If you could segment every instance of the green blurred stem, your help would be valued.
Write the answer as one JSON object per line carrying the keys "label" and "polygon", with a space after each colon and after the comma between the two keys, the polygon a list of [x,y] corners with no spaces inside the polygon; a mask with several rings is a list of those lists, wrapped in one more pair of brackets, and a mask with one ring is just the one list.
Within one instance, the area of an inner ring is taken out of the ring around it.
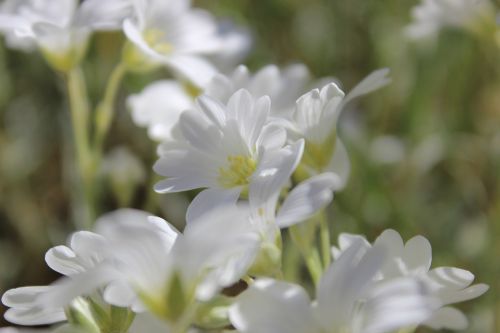
{"label": "green blurred stem", "polygon": [[288,229],[291,238],[304,260],[307,268],[315,285],[317,285],[322,274],[323,267],[319,251],[317,247],[313,245],[313,244],[317,227],[314,218],[300,225],[295,225]]}
{"label": "green blurred stem", "polygon": [[122,61],[113,70],[108,81],[103,99],[101,100],[96,109],[94,122],[95,120],[94,147],[97,161],[100,161],[103,149],[104,142],[112,121],[114,113],[114,104],[120,84],[127,71],[127,67]]}
{"label": "green blurred stem", "polygon": [[330,232],[327,218],[325,209],[319,215],[320,237],[321,251],[323,262],[323,267],[326,269],[330,265],[331,259],[331,247]]}
{"label": "green blurred stem", "polygon": [[322,268],[321,259],[319,253],[317,249],[313,247],[308,253],[303,253],[304,261],[305,259],[306,266],[310,274],[312,279],[315,286],[317,286],[321,277],[322,273]]}
{"label": "green blurred stem", "polygon": [[76,67],[67,72],[67,83],[75,147],[79,170],[84,201],[83,205],[84,213],[83,219],[81,227],[89,227],[95,216],[94,193],[94,183],[95,165],[91,153],[89,145],[89,123],[90,109],[88,101],[85,79],[81,68]]}

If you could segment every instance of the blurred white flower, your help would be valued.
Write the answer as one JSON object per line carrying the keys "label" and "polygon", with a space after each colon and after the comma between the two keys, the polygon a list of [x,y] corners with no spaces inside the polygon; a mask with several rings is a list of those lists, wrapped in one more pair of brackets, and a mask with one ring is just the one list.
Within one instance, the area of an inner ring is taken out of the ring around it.
{"label": "blurred white flower", "polygon": [[130,95],[127,99],[127,104],[131,112],[132,118],[135,124],[142,127],[147,127],[149,137],[156,141],[172,140],[172,130],[177,123],[182,112],[193,108],[194,104],[194,97],[190,96],[184,85],[174,80],[161,80],[153,83],[147,86],[144,90],[137,94]]}
{"label": "blurred white flower", "polygon": [[423,294],[419,283],[411,278],[403,278],[382,284],[374,283],[374,277],[380,269],[384,261],[384,249],[378,246],[371,249],[364,248],[363,243],[359,241],[352,244],[325,272],[316,291],[316,300],[312,304],[306,292],[302,287],[290,283],[268,279],[258,280],[243,293],[229,311],[231,323],[241,332],[306,333],[334,332],[371,333],[393,332],[398,329],[415,325],[429,317],[435,306],[434,301]]}
{"label": "blurred white flower", "polygon": [[142,184],[146,179],[146,174],[145,169],[140,159],[124,146],[115,148],[108,153],[107,153],[103,161],[102,168],[103,175],[106,175],[110,182],[111,188],[121,207],[127,206],[130,202],[136,189],[136,186]]}
{"label": "blurred white flower", "polygon": [[130,12],[130,5],[129,0],[108,0],[104,2],[97,0],[87,0],[81,4],[76,0],[62,0],[58,1],[46,0],[8,0],[0,6],[0,31],[5,35],[9,46],[26,50],[34,49],[35,45],[43,52],[49,62],[58,69],[68,70],[81,60],[85,52],[88,39],[91,32],[95,30],[107,30],[118,29],[121,23]]}
{"label": "blurred white flower", "polygon": [[[85,272],[93,268],[104,260],[103,251],[105,240],[101,235],[86,231],[80,231],[72,234],[68,242],[68,246],[63,245],[54,247],[47,251],[45,258],[47,265],[55,271],[63,275],[70,276]],[[32,287],[24,287],[8,290],[2,297],[2,303],[10,308],[5,312],[5,318],[10,322],[22,325],[40,325],[49,324],[67,320],[63,307],[49,307],[39,306],[37,301],[41,298],[57,289],[57,286],[34,286]]]}
{"label": "blurred white flower", "polygon": [[[432,251],[431,246],[427,239],[421,236],[417,236],[404,243],[399,233],[393,230],[386,230],[375,240],[373,247],[382,246],[388,250],[384,263],[376,279],[381,282],[389,281],[403,277],[413,277],[419,280],[430,295],[439,300],[440,308],[435,310],[432,316],[422,323],[435,329],[464,329],[467,325],[467,319],[461,311],[446,305],[472,299],[480,296],[488,290],[488,286],[484,284],[470,286],[475,276],[467,270],[451,267],[440,267],[430,270],[432,258]],[[355,242],[362,242],[367,250],[372,247],[363,236],[347,234],[340,234],[339,239],[339,248],[332,248],[334,257],[338,257]]]}
{"label": "blurred white flower", "polygon": [[268,65],[252,75],[245,65],[240,65],[228,76],[218,73],[201,89],[173,80],[165,80],[152,83],[141,92],[130,96],[127,101],[135,124],[142,127],[147,127],[150,138],[156,141],[163,141],[172,139],[172,130],[177,122],[180,115],[184,110],[195,108],[195,98],[201,94],[205,94],[226,104],[234,93],[241,89],[245,89],[255,98],[269,96],[273,104],[269,116],[289,117],[294,109],[296,99],[308,89],[310,78],[308,70],[304,65],[298,64],[287,67],[280,71],[276,65]]}
{"label": "blurred white flower", "polygon": [[413,8],[411,13],[414,21],[406,28],[406,32],[409,37],[417,39],[428,37],[435,37],[439,30],[445,27],[451,27],[469,29],[474,29],[474,25],[481,22],[481,20],[489,20],[494,22],[495,16],[495,10],[489,0],[422,0],[420,4]]}
{"label": "blurred white flower", "polygon": [[[214,65],[208,60],[206,56],[225,56],[227,52],[234,53],[234,46],[246,45],[245,39],[248,39],[248,35],[237,31],[221,31],[217,22],[211,14],[203,10],[191,8],[190,0],[165,1],[161,0],[133,0],[134,8],[134,15],[125,20],[123,28],[127,37],[146,58],[146,62],[166,65],[176,74],[200,87],[204,87],[216,72]],[[240,43],[234,41],[240,39]]]}
{"label": "blurred white flower", "polygon": [[[248,222],[242,219],[241,210],[225,207],[196,218],[200,221],[190,221],[182,235],[163,220],[140,211],[124,209],[104,215],[96,223],[96,234],[88,232],[78,232],[72,239],[71,248],[59,246],[46,253],[49,266],[67,276],[47,287],[29,287],[14,289],[5,293],[2,299],[5,305],[12,307],[5,317],[12,322],[28,325],[46,324],[66,320],[64,309],[78,301],[80,296],[91,296],[98,290],[107,303],[120,307],[128,307],[139,313],[147,309],[158,316],[175,322],[197,299],[208,300],[221,289],[238,281],[253,261],[257,246],[257,235],[248,232]],[[85,235],[83,244],[73,242],[74,237]]]}
{"label": "blurred white flower", "polygon": [[406,148],[404,142],[399,138],[395,136],[385,135],[374,138],[370,145],[369,155],[373,161],[379,164],[394,164],[400,162],[405,158],[406,152]]}
{"label": "blurred white flower", "polygon": [[267,96],[255,99],[245,90],[239,90],[229,99],[227,106],[207,96],[197,98],[198,110],[191,110],[183,112],[180,117],[175,140],[166,142],[159,147],[160,157],[153,169],[159,174],[168,178],[155,185],[156,192],[164,193],[179,192],[199,188],[217,189],[226,193],[233,192],[236,196],[262,174],[275,174],[280,172],[276,165],[290,150],[296,155],[302,155],[303,141],[298,141],[290,146],[286,146],[286,133],[283,128],[268,124],[270,105],[270,101]]}
{"label": "blurred white flower", "polygon": [[246,89],[253,97],[258,98],[264,96],[269,96],[272,102],[271,115],[286,118],[290,116],[295,106],[295,100],[308,90],[311,80],[310,73],[306,66],[302,64],[295,64],[286,67],[280,70],[276,65],[268,65],[262,68],[252,75],[246,66],[242,65],[238,66],[230,75],[217,74],[209,83],[205,89],[204,93],[223,102],[229,101],[230,96],[240,89]]}

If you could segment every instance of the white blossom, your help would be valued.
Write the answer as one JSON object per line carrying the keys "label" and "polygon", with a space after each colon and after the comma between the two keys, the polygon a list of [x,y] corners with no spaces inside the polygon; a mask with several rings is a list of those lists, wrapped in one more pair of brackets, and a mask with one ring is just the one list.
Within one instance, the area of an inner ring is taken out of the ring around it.
{"label": "white blossom", "polygon": [[207,95],[225,104],[229,101],[230,97],[240,89],[245,89],[255,98],[269,96],[272,102],[272,107],[270,111],[270,117],[277,116],[283,117],[289,116],[293,110],[296,99],[307,90],[311,78],[307,69],[303,64],[295,64],[280,70],[276,65],[267,65],[252,75],[245,65],[240,65],[229,75],[218,73],[201,89],[173,80],[164,80],[152,83],[141,92],[130,96],[127,101],[132,113],[132,118],[136,125],[148,128],[148,135],[155,141],[163,141],[172,139],[172,130],[182,112],[195,107],[195,98],[202,94]]}
{"label": "white blossom", "polygon": [[374,91],[388,84],[390,80],[387,76],[389,72],[386,68],[372,73],[363,80],[346,95],[335,83],[330,83],[320,89],[314,89],[298,99],[291,120],[286,124],[291,138],[304,138],[306,143],[303,164],[304,170],[311,175],[323,172],[331,172],[337,175],[337,181],[336,190],[343,188],[347,181],[350,171],[350,163],[346,150],[337,133],[337,125],[338,119],[343,109],[351,100]]}
{"label": "white blossom", "polygon": [[198,109],[186,111],[181,114],[178,125],[179,133],[175,140],[160,145],[160,158],[153,167],[157,173],[168,178],[155,185],[156,192],[164,193],[179,192],[199,188],[209,188],[238,194],[252,183],[259,175],[280,172],[276,165],[290,150],[296,155],[301,155],[303,144],[300,140],[290,146],[285,146],[286,134],[284,129],[267,123],[271,103],[267,95],[256,100],[245,90],[241,90],[232,95],[226,106],[207,96],[197,98]]}
{"label": "white blossom", "polygon": [[363,333],[374,333],[391,332],[403,327],[410,327],[429,317],[435,306],[434,300],[423,294],[419,282],[408,277],[382,284],[375,283],[374,278],[384,261],[384,250],[381,246],[366,250],[361,241],[352,244],[325,272],[316,291],[316,301],[312,302],[303,288],[291,283],[269,279],[258,280],[243,293],[229,311],[231,323],[241,332],[305,333],[336,332]]}
{"label": "white blossom", "polygon": [[174,80],[160,80],[149,85],[143,90],[137,94],[130,95],[127,99],[127,105],[131,111],[132,119],[136,125],[143,127],[147,127],[149,137],[154,140],[161,142],[173,139],[172,130],[177,123],[182,112],[194,108],[194,99],[187,91],[184,85]]}
{"label": "white blossom", "polygon": [[76,0],[62,0],[58,1],[44,0],[7,0],[0,8],[0,31],[6,35],[8,45],[27,50],[33,49],[35,45],[44,53],[49,62],[57,68],[66,70],[71,68],[74,64],[79,62],[85,51],[88,39],[92,31],[99,30],[111,30],[119,28],[123,20],[129,13],[131,8],[128,0],[108,0],[104,2],[97,0],[87,0],[81,4]]}
{"label": "white blossom", "polygon": [[[484,284],[471,285],[474,279],[474,275],[468,271],[453,267],[440,267],[431,269],[432,253],[431,246],[427,239],[421,236],[416,236],[404,243],[399,233],[393,230],[386,230],[374,241],[374,247],[379,245],[388,249],[387,256],[376,280],[383,282],[404,277],[413,277],[421,281],[427,292],[439,300],[441,308],[437,309],[431,318],[422,323],[435,329],[464,329],[467,325],[467,320],[464,314],[458,310],[447,305],[472,299],[480,296],[488,290],[488,286]],[[340,234],[339,239],[339,248],[333,248],[333,253],[336,258],[354,242],[362,242],[365,248],[372,247],[363,236],[347,234]]]}
{"label": "white blossom", "polygon": [[407,27],[406,32],[409,37],[416,39],[430,37],[435,37],[440,30],[445,27],[449,27],[471,29],[482,20],[494,22],[494,8],[489,0],[422,0],[421,3],[413,8],[411,13],[414,21]]}
{"label": "white blossom", "polygon": [[[217,22],[211,14],[203,10],[192,8],[189,0],[166,1],[162,0],[133,0],[134,14],[124,22],[123,28],[127,37],[143,55],[147,58],[147,62],[166,65],[177,75],[200,87],[205,86],[217,71],[214,66],[206,56],[223,56],[228,52],[234,52],[234,45],[245,45],[244,39],[248,38],[247,34],[242,34],[236,31],[221,31]],[[243,39],[240,43],[234,39]]]}

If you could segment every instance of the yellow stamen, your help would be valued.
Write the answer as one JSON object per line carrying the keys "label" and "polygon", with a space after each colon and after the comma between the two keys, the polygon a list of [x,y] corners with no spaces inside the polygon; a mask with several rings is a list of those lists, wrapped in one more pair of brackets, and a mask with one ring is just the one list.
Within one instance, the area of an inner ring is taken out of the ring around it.
{"label": "yellow stamen", "polygon": [[156,29],[149,29],[144,32],[143,38],[151,48],[158,52],[162,54],[167,54],[172,52],[173,46],[169,43],[165,41],[165,33],[160,30]]}
{"label": "yellow stamen", "polygon": [[226,188],[231,188],[237,186],[248,185],[250,177],[256,169],[256,162],[252,158],[248,156],[237,155],[235,156],[227,156],[227,168],[222,168],[224,167],[219,168],[219,175],[218,180],[221,185]]}

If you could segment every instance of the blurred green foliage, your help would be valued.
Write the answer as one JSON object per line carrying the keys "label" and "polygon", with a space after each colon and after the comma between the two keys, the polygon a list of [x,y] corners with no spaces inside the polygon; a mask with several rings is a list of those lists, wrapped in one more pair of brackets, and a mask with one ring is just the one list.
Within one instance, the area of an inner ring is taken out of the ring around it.
{"label": "blurred green foliage", "polygon": [[[304,62],[316,77],[334,76],[339,79],[347,91],[375,68],[391,67],[393,84],[355,103],[341,116],[340,131],[350,154],[352,170],[347,188],[336,195],[330,215],[335,238],[341,232],[363,233],[372,241],[384,228],[395,228],[407,239],[417,234],[425,235],[433,244],[434,266],[445,265],[462,267],[475,273],[477,280],[489,284],[492,289],[480,299],[461,305],[473,322],[468,332],[500,332],[500,48],[491,40],[452,29],[443,29],[435,42],[413,43],[404,36],[403,29],[410,21],[410,8],[418,2],[393,0],[380,1],[288,0],[229,0],[201,1],[196,4],[252,29],[255,44],[246,64],[254,70],[268,63],[284,64]],[[75,197],[72,181],[75,168],[71,140],[71,131],[63,78],[51,71],[39,55],[7,50],[2,46],[0,56],[0,291],[19,285],[48,283],[56,278],[43,263],[43,253],[50,245],[62,243],[73,227],[71,204]],[[155,147],[146,136],[145,130],[133,126],[124,102],[125,95],[139,90],[152,80],[166,76],[166,71],[147,75],[128,75],[118,101],[115,120],[107,144],[107,151],[118,146],[126,146],[140,158],[145,170],[149,170],[155,159]],[[90,96],[96,101],[119,54],[122,37],[118,34],[102,34],[94,38],[89,56],[83,66],[88,78]],[[182,223],[182,212],[187,200],[180,196],[155,195],[151,189],[155,179],[152,172],[146,172],[148,178],[135,191],[129,205],[159,214],[174,222]],[[111,186],[107,186],[99,210],[104,213],[123,205],[113,195]]]}

